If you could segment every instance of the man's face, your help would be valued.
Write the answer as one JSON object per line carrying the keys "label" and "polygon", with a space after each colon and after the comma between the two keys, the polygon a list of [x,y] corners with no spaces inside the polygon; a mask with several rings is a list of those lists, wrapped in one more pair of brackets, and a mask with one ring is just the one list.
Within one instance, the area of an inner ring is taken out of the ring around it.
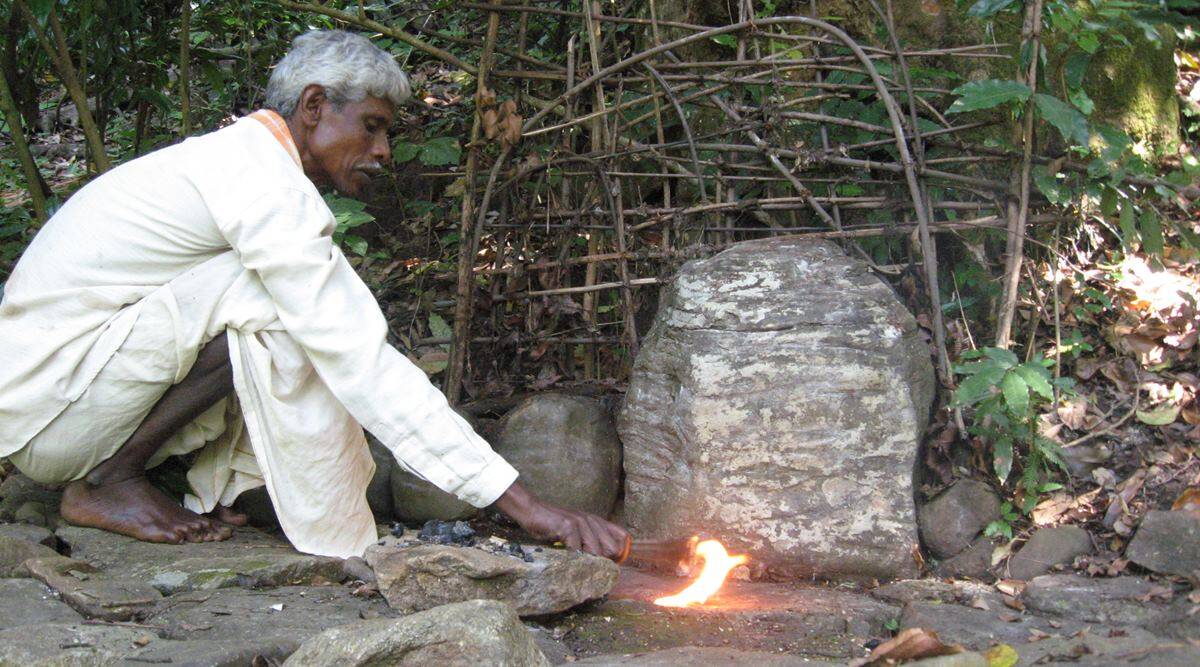
{"label": "man's face", "polygon": [[393,119],[394,105],[389,101],[367,95],[362,101],[346,103],[339,112],[327,99],[322,104],[320,118],[308,141],[308,150],[315,163],[310,178],[317,183],[330,183],[341,193],[350,196],[358,194],[374,174],[379,174],[390,158],[388,131]]}

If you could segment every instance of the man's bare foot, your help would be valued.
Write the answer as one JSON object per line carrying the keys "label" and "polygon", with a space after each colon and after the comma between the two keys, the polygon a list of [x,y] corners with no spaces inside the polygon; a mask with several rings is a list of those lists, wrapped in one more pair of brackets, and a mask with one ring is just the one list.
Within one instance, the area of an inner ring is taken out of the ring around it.
{"label": "man's bare foot", "polygon": [[217,505],[214,510],[206,515],[224,523],[234,526],[244,526],[248,523],[248,518],[246,514],[238,512],[229,507],[221,505]]}
{"label": "man's bare foot", "polygon": [[156,488],[143,476],[137,476],[118,482],[101,485],[92,484],[85,480],[78,480],[67,485],[62,496],[61,516],[74,525],[98,528],[151,542],[174,543],[224,540],[232,536],[232,529],[213,520],[194,513],[178,505]]}

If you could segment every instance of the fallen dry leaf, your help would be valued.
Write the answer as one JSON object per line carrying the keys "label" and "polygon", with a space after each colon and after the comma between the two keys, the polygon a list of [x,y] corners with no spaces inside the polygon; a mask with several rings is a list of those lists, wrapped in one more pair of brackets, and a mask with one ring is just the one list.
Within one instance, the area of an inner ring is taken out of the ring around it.
{"label": "fallen dry leaf", "polygon": [[1024,611],[1025,607],[1024,603],[1016,597],[1004,596],[1002,599],[1006,607],[1020,611]]}
{"label": "fallen dry leaf", "polygon": [[1019,596],[1024,590],[1027,584],[1023,581],[1010,579],[1000,579],[995,584],[995,588],[1008,596],[1015,597]]}
{"label": "fallen dry leaf", "polygon": [[1011,623],[1015,623],[1020,621],[1020,616],[1015,614],[1005,612],[997,615],[998,619],[1004,622]]}
{"label": "fallen dry leaf", "polygon": [[1034,628],[1029,629],[1030,636],[1028,641],[1032,643],[1046,639],[1051,637],[1052,635],[1043,631]]}
{"label": "fallen dry leaf", "polygon": [[1171,506],[1171,510],[1187,512],[1200,516],[1200,487],[1193,486],[1185,489],[1179,496]]}
{"label": "fallen dry leaf", "polygon": [[1056,413],[1064,425],[1073,430],[1082,430],[1086,425],[1085,419],[1087,415],[1088,407],[1088,401],[1086,397],[1081,395],[1068,400],[1056,409]]}
{"label": "fallen dry leaf", "polygon": [[921,628],[910,628],[902,631],[895,637],[875,648],[869,656],[857,659],[849,663],[850,667],[863,667],[869,665],[883,665],[885,661],[896,662],[961,653],[964,649],[957,645],[945,645],[934,631]]}

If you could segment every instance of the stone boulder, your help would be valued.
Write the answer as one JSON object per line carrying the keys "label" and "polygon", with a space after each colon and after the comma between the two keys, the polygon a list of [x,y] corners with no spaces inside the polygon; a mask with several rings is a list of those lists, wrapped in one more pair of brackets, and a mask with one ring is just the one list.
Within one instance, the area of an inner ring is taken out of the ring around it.
{"label": "stone boulder", "polygon": [[375,619],[330,629],[306,641],[284,664],[289,666],[324,665],[358,666],[363,665],[505,665],[516,667],[549,667],[549,663],[510,606],[490,600],[473,600],[438,607],[398,619]]}
{"label": "stone boulder", "polygon": [[529,560],[502,553],[491,553],[478,548],[431,544],[401,547],[384,540],[384,544],[369,547],[365,558],[375,571],[379,590],[392,608],[405,614],[452,603],[475,599],[499,600],[511,605],[523,616],[558,613],[607,594],[616,582],[620,569],[607,559],[582,553],[556,549],[528,550]]}
{"label": "stone boulder", "polygon": [[1200,518],[1188,512],[1155,510],[1147,513],[1143,519],[1138,530],[1126,551],[1126,556],[1134,563],[1155,572],[1185,576],[1195,576],[1200,569]]}
{"label": "stone boulder", "polygon": [[970,479],[959,479],[947,490],[918,509],[920,531],[925,544],[937,559],[947,559],[960,553],[969,546],[977,535],[992,521],[999,518],[1001,502],[997,494],[985,483]]}
{"label": "stone boulder", "polygon": [[495,450],[519,471],[522,484],[543,500],[553,504],[606,517],[612,512],[618,491],[621,461],[621,446],[612,417],[601,401],[591,398],[554,393],[531,396],[503,417],[498,428],[498,435],[494,443]]}
{"label": "stone boulder", "polygon": [[916,456],[934,393],[931,357],[914,319],[885,284],[871,274],[867,266],[828,241],[768,239],[738,244],[712,258],[685,263],[673,284],[663,292],[656,320],[634,365],[618,427],[624,446],[626,482],[625,514],[630,530],[640,538],[674,538],[700,534],[722,538],[732,553],[749,553],[753,561],[783,575],[894,579],[917,574],[912,552],[917,539],[912,480]]}
{"label": "stone boulder", "polygon": [[477,508],[462,500],[417,477],[403,468],[394,461],[390,476],[390,486],[393,502],[393,510],[395,518],[410,523],[434,520],[452,521],[473,518],[478,512]]}
{"label": "stone boulder", "polygon": [[1039,528],[1020,550],[1008,560],[1008,576],[1013,579],[1028,580],[1048,572],[1056,566],[1063,565],[1070,565],[1076,557],[1091,553],[1093,548],[1090,536],[1082,527],[1064,526]]}
{"label": "stone boulder", "polygon": [[53,558],[59,555],[56,551],[44,545],[22,539],[0,535],[0,578],[15,577],[24,574],[22,566],[27,560],[41,558]]}

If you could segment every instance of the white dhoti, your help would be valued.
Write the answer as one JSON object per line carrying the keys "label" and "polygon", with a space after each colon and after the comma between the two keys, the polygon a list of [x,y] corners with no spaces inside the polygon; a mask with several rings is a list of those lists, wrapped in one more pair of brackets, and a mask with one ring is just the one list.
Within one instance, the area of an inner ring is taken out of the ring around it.
{"label": "white dhoti", "polygon": [[518,476],[451,408],[422,372],[387,343],[387,323],[372,294],[332,240],[337,221],[305,173],[282,119],[254,117],[149,154],[104,173],[72,196],[35,237],[10,276],[0,308],[0,452],[37,480],[60,482],[79,478],[115,453],[169,388],[188,374],[202,346],[219,334],[228,337],[236,396],[212,408],[168,442],[158,456],[197,451],[189,477],[194,493],[186,502],[191,509],[202,512],[232,501],[242,491],[265,483],[287,536],[301,551],[338,556],[360,555],[376,536],[364,494],[374,468],[362,431],[370,430],[405,469],[479,508],[495,502]]}
{"label": "white dhoti", "polygon": [[245,270],[232,250],[192,268],[130,307],[130,316],[137,317],[127,337],[84,392],[10,459],[25,473],[40,482],[55,483],[79,479],[118,450],[170,386],[186,377],[202,347],[219,334],[227,336],[236,395],[219,402],[169,440],[150,462],[151,468],[170,456],[199,451],[187,476],[193,491],[185,499],[185,506],[198,513],[210,512],[217,504],[228,505],[242,492],[265,484],[284,532],[299,551],[342,557],[358,555],[377,538],[375,523],[364,495],[375,469],[362,428],[320,379],[300,346],[281,328],[272,301],[254,272]]}

